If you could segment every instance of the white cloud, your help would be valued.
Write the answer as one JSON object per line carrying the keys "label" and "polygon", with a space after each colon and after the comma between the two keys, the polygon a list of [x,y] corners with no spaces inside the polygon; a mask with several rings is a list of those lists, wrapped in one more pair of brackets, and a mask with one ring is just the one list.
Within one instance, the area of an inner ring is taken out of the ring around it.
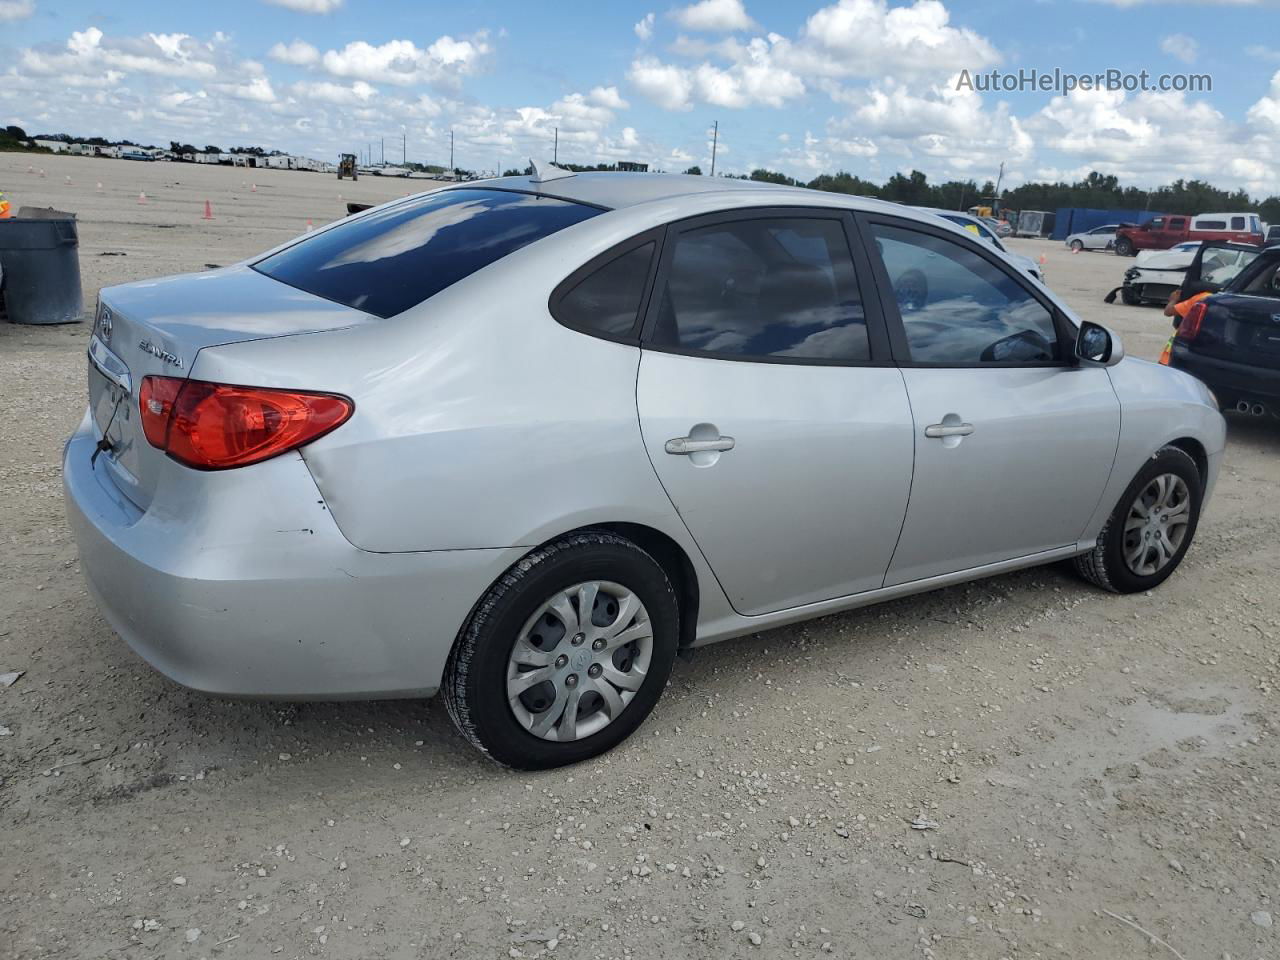
{"label": "white cloud", "polygon": [[692,106],[690,99],[693,89],[693,82],[689,71],[680,67],[662,63],[652,56],[634,60],[628,73],[628,80],[642,95],[664,109],[671,110],[689,110]]}
{"label": "white cloud", "polygon": [[713,51],[732,62],[723,68],[706,61],[692,68],[662,63],[654,58],[643,58],[634,62],[628,76],[630,81],[646,97],[665,109],[676,110],[689,109],[691,99],[726,108],[742,108],[755,105],[778,107],[805,94],[805,85],[798,75],[777,62],[775,46],[787,42],[774,34],[767,39],[758,37],[745,44],[731,39],[709,48],[695,41],[677,45],[678,52]]}
{"label": "white cloud", "polygon": [[0,0],[0,22],[21,20],[34,16],[35,8],[34,0]]}
{"label": "white cloud", "polygon": [[1174,5],[1236,6],[1273,6],[1280,5],[1280,0],[1091,0],[1093,2],[1120,7],[1133,7],[1143,5],[1169,4]]}
{"label": "white cloud", "polygon": [[462,77],[475,72],[490,51],[486,34],[481,32],[469,39],[457,40],[446,34],[423,50],[410,40],[392,40],[375,47],[365,41],[350,42],[341,50],[328,50],[320,61],[325,70],[335,76],[399,85],[427,84],[456,87]]}
{"label": "white cloud", "polygon": [[1269,47],[1264,45],[1256,44],[1246,47],[1246,52],[1249,56],[1264,60],[1276,61],[1280,61],[1280,48]]}
{"label": "white cloud", "polygon": [[728,32],[748,30],[755,27],[755,23],[748,15],[741,0],[698,0],[700,1],[674,11],[672,15],[680,25],[690,30],[720,32]]}
{"label": "white cloud", "polygon": [[588,99],[599,106],[615,110],[627,109],[629,105],[627,101],[623,99],[615,86],[595,86],[588,95]]}
{"label": "white cloud", "polygon": [[801,32],[801,41],[790,53],[788,63],[801,72],[833,77],[854,76],[872,77],[952,73],[964,68],[975,70],[999,62],[998,52],[984,37],[970,29],[950,26],[950,13],[940,0],[918,0],[910,5],[890,8],[885,0],[841,0],[812,14]]}
{"label": "white cloud", "polygon": [[105,77],[134,73],[190,78],[211,77],[216,74],[212,45],[199,43],[186,34],[150,34],[140,37],[108,38],[95,26],[81,31],[73,32],[62,49],[46,47],[24,49],[19,56],[19,68],[25,73],[37,76],[71,78]]}
{"label": "white cloud", "polygon": [[1162,37],[1160,47],[1163,52],[1188,64],[1194,63],[1198,55],[1198,43],[1194,38],[1185,34],[1173,34]]}
{"label": "white cloud", "polygon": [[260,76],[252,78],[244,83],[220,83],[210,84],[209,89],[235,99],[267,104],[276,102],[276,95],[269,80],[265,77]]}
{"label": "white cloud", "polygon": [[655,13],[649,12],[639,21],[634,25],[633,29],[637,37],[643,41],[647,41],[651,39],[653,35],[655,20]]}
{"label": "white cloud", "polygon": [[292,10],[296,12],[311,14],[327,14],[334,11],[342,5],[342,0],[266,0],[266,2]]}
{"label": "white cloud", "polygon": [[300,66],[307,66],[317,63],[321,57],[318,49],[305,41],[296,39],[287,45],[281,42],[274,44],[268,51],[269,57],[280,62]]}
{"label": "white cloud", "polygon": [[293,94],[301,99],[316,100],[338,105],[348,105],[367,104],[378,92],[376,88],[364,81],[357,80],[349,86],[326,81],[314,82],[301,82],[293,84],[290,89]]}

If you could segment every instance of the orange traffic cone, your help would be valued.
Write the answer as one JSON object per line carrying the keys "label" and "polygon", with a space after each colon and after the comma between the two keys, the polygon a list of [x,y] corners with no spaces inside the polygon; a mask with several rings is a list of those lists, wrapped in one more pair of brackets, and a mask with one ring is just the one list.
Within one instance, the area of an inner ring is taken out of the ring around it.
{"label": "orange traffic cone", "polygon": [[306,231],[310,232],[313,228],[313,223],[311,218],[308,218],[306,222]]}
{"label": "orange traffic cone", "polygon": [[205,200],[204,211],[202,219],[207,220],[213,220],[214,218],[212,212],[210,200]]}
{"label": "orange traffic cone", "polygon": [[147,204],[147,199],[145,193],[140,191],[138,198],[138,204]]}
{"label": "orange traffic cone", "polygon": [[0,219],[6,219],[11,216],[10,209],[11,209],[9,201],[5,199],[4,195],[0,192]]}
{"label": "orange traffic cone", "polygon": [[251,192],[256,193],[257,191],[257,186],[255,182],[251,187]]}

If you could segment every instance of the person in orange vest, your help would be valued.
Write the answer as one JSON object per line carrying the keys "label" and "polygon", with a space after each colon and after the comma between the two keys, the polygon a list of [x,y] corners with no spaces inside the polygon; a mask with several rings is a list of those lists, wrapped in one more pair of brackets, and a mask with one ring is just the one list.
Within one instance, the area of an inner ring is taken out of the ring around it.
{"label": "person in orange vest", "polygon": [[5,199],[4,194],[0,191],[0,219],[10,218],[10,205],[9,201]]}

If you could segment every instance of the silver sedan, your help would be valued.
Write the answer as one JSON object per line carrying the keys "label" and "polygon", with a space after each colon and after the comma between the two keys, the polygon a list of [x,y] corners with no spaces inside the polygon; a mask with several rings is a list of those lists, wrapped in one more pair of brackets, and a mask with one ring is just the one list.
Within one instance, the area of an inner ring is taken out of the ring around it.
{"label": "silver sedan", "polygon": [[65,449],[65,495],[88,583],[110,625],[146,660],[175,681],[213,694],[300,698],[443,697],[463,734],[501,763],[532,769],[579,761],[615,746],[642,723],[665,687],[677,650],[1031,565],[1065,560],[1108,591],[1147,591],[1172,574],[1189,547],[1221,461],[1225,426],[1209,391],[1184,373],[1130,358],[1107,329],[1078,321],[1056,296],[969,232],[900,206],[853,197],[721,179],[639,174],[577,174],[546,167],[529,176],[458,185],[374,208],[232,267],[104,289],[88,356],[89,410]]}

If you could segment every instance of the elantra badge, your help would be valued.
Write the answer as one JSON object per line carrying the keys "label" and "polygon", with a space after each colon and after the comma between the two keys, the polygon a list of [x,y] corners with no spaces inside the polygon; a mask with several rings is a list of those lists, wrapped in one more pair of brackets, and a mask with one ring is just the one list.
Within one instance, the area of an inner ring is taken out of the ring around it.
{"label": "elantra badge", "polygon": [[173,364],[179,368],[183,368],[183,363],[182,359],[171,353],[156,346],[149,341],[144,339],[139,343],[139,347],[142,351],[151,355],[167,363]]}

